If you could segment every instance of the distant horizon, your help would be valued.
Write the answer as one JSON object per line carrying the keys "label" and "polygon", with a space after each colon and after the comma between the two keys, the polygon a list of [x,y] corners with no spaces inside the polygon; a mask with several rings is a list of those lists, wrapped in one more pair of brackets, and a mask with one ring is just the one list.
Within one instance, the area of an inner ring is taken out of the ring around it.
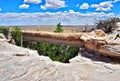
{"label": "distant horizon", "polygon": [[[46,26],[52,26],[50,27],[54,26],[54,27],[58,25],[0,25],[1,26],[13,27],[17,26],[22,27],[31,27],[36,26],[34,27]],[[73,27],[86,26],[86,25],[66,25],[62,25],[62,27],[72,27],[73,26]],[[96,26],[94,25],[88,25],[87,26],[91,27],[92,26]]]}

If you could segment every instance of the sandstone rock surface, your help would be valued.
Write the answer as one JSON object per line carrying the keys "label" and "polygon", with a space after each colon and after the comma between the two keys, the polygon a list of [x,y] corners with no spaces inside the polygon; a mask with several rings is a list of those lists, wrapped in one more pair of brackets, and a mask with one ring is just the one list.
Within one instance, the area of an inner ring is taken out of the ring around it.
{"label": "sandstone rock surface", "polygon": [[61,63],[53,61],[50,60],[50,58],[43,56],[39,56],[36,51],[30,50],[28,49],[15,46],[3,41],[0,41],[0,81],[120,81],[120,76],[119,78],[120,72],[120,65],[118,64],[115,65],[107,63],[101,62],[93,61],[87,58],[81,56],[80,54],[74,58],[70,60],[70,63]]}
{"label": "sandstone rock surface", "polygon": [[105,36],[105,32],[101,30],[96,30],[95,33],[97,36],[104,37]]}

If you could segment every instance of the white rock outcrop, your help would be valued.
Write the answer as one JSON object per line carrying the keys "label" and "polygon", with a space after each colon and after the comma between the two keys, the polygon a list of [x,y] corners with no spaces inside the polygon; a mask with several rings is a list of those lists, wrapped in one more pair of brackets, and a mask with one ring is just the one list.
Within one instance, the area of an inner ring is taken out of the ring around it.
{"label": "white rock outcrop", "polygon": [[53,61],[51,61],[49,57],[41,56],[38,55],[36,51],[31,50],[24,48],[15,46],[3,41],[1,41],[0,44],[0,81],[120,81],[120,76],[119,78],[120,72],[120,65],[118,64],[115,65],[107,63],[101,62],[92,61],[89,59],[81,56],[80,54],[74,58],[70,60],[70,63],[61,63]]}

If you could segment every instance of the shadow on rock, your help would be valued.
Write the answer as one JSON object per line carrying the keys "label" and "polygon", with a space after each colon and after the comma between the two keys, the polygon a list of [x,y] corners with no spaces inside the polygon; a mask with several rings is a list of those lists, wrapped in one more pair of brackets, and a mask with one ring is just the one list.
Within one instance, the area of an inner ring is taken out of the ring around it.
{"label": "shadow on rock", "polygon": [[92,51],[89,50],[84,48],[83,46],[82,48],[80,48],[79,54],[84,57],[91,59],[93,61],[99,61],[103,62],[116,64],[120,63],[120,57],[115,57],[105,56],[99,53]]}

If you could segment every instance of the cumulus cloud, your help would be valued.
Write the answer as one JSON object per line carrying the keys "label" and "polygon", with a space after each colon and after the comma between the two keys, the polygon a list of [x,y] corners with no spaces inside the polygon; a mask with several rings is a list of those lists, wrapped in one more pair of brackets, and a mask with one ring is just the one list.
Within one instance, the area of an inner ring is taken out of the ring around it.
{"label": "cumulus cloud", "polygon": [[24,0],[24,3],[29,3],[34,4],[38,4],[42,2],[41,0]]}
{"label": "cumulus cloud", "polygon": [[92,8],[96,8],[96,11],[110,11],[113,6],[112,1],[105,1],[107,2],[102,2],[98,4],[92,4],[91,6]]}
{"label": "cumulus cloud", "polygon": [[81,25],[90,24],[88,25],[94,24],[94,21],[97,17],[97,19],[100,18],[105,18],[110,17],[115,15],[112,13],[107,14],[103,12],[95,13],[97,12],[83,14],[83,13],[72,11],[74,10],[68,10],[70,11],[60,12],[53,12],[55,13],[48,12],[30,13],[0,13],[0,23],[1,21],[0,25],[55,25],[59,22],[60,22],[64,25]]}
{"label": "cumulus cloud", "polygon": [[41,9],[45,9],[43,10],[48,9],[54,9],[58,8],[65,7],[65,1],[63,0],[46,0],[45,6],[44,4],[43,6],[42,4]]}
{"label": "cumulus cloud", "polygon": [[89,4],[87,3],[83,3],[80,7],[80,9],[88,9],[89,8]]}
{"label": "cumulus cloud", "polygon": [[25,4],[23,4],[18,7],[21,9],[28,9],[29,7],[29,5]]}

